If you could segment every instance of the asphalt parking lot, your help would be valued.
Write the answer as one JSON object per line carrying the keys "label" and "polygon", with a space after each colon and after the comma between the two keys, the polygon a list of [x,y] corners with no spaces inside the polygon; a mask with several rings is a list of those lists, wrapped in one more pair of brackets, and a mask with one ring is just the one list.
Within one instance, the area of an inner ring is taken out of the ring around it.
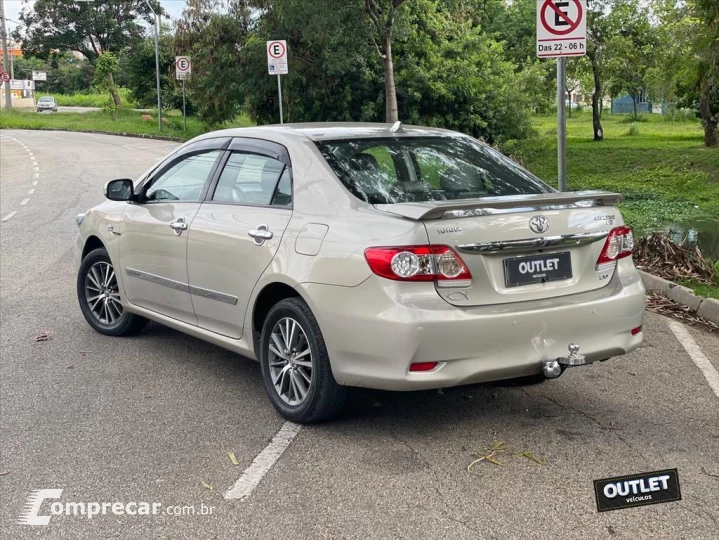
{"label": "asphalt parking lot", "polygon": [[[223,497],[285,425],[264,394],[258,365],[217,347],[151,323],[136,337],[114,339],[98,335],[86,324],[76,303],[74,259],[75,215],[102,201],[102,185],[111,178],[136,177],[176,145],[168,142],[91,134],[2,130],[0,134],[0,434],[1,538],[127,539],[223,538],[716,538],[719,527],[719,397],[664,317],[647,314],[644,346],[630,355],[601,364],[572,369],[555,381],[529,386],[501,383],[408,394],[360,390],[351,391],[344,415],[334,423],[302,427],[244,500]],[[597,513],[592,480],[670,468],[678,468],[682,501]],[[41,504],[39,515],[50,515],[53,502],[161,503],[155,515],[52,515],[47,525],[19,524],[33,490],[62,489],[62,494]],[[714,368],[719,370],[719,335],[696,327],[683,327]],[[468,471],[467,466],[494,446],[507,450],[494,454],[499,464],[483,460]]]}

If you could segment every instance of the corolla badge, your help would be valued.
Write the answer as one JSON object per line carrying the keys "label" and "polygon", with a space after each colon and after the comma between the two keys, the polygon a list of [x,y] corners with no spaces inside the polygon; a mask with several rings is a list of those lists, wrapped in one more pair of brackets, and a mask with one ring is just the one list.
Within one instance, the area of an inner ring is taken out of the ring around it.
{"label": "corolla badge", "polygon": [[532,231],[539,234],[546,232],[550,227],[550,223],[548,218],[541,215],[532,217],[529,221],[529,226]]}

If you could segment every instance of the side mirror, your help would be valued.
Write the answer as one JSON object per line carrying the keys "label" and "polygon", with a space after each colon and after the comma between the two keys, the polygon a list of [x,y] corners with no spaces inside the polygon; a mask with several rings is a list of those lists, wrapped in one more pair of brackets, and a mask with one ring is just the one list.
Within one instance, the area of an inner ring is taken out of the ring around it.
{"label": "side mirror", "polygon": [[115,179],[117,180],[112,180],[106,183],[104,189],[104,194],[107,199],[115,201],[128,201],[132,200],[133,194],[133,181],[130,179]]}

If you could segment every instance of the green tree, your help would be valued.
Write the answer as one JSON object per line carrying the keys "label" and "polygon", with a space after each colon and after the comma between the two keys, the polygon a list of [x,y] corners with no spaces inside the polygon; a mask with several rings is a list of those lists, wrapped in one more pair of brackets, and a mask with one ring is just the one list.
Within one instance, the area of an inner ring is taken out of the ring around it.
{"label": "green tree", "polygon": [[[19,17],[23,24],[16,29],[14,36],[21,41],[24,55],[47,58],[55,52],[75,51],[84,55],[93,66],[102,54],[108,52],[117,54],[143,36],[144,30],[140,23],[140,19],[153,20],[152,12],[143,0],[93,0],[82,2],[74,0],[37,0],[32,4],[28,4],[23,8]],[[158,0],[151,0],[156,10],[161,10]],[[120,101],[117,92],[114,97],[115,102]]]}
{"label": "green tree", "polygon": [[635,2],[623,0],[615,5],[610,15],[612,33],[607,39],[608,58],[607,63],[607,72],[611,74],[611,82],[610,86],[612,95],[616,95],[622,92],[626,92],[633,98],[633,116],[637,118],[637,102],[639,97],[646,89],[648,85],[648,78],[654,65],[660,45],[655,27],[650,22],[648,10]]}
{"label": "green tree", "polygon": [[364,0],[365,8],[368,15],[372,22],[373,31],[371,35],[371,40],[383,62],[385,91],[385,105],[386,109],[385,122],[395,123],[398,119],[398,108],[395,81],[394,65],[392,49],[392,40],[399,9],[406,0]]}
{"label": "green tree", "polygon": [[109,52],[105,52],[100,55],[95,62],[95,66],[93,83],[96,88],[109,92],[110,98],[115,108],[120,107],[120,102],[117,91],[117,86],[114,79],[119,67],[117,58],[115,54]]}
{"label": "green tree", "polygon": [[[254,25],[257,15],[241,0],[226,2],[219,0],[188,0],[182,18],[177,24],[173,51],[177,55],[187,55],[192,57],[192,77],[187,83],[187,90],[201,120],[209,126],[216,126],[234,118],[244,106],[247,96],[244,91],[246,87],[245,76],[249,71],[247,64],[254,56],[257,63],[250,68],[266,72],[266,66],[259,61],[260,46],[264,55],[264,43],[250,39],[250,27]],[[250,92],[262,91],[251,87]]]}
{"label": "green tree", "polygon": [[[141,107],[155,107],[157,103],[157,90],[155,74],[155,53],[154,38],[147,37],[121,53],[118,59],[122,76],[115,78],[117,82],[130,90],[133,100]],[[174,52],[175,44],[175,36],[164,30],[159,37],[160,85],[163,108],[181,108],[182,104],[181,85],[175,80],[175,56]],[[188,100],[187,105],[188,114],[193,113],[192,102]]]}
{"label": "green tree", "polygon": [[654,7],[662,24],[663,38],[673,45],[661,57],[662,61],[653,74],[655,83],[666,95],[677,98],[680,104],[697,109],[704,129],[704,145],[712,148],[719,144],[719,4],[714,0],[655,0]]}

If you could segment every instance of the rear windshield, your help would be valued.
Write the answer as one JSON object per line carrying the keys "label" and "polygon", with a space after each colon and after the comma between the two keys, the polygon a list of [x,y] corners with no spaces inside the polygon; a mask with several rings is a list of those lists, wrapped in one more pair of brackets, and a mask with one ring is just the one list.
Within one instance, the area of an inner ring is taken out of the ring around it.
{"label": "rear windshield", "polygon": [[357,197],[372,204],[386,204],[406,202],[419,202],[513,195],[546,193],[554,190],[527,171],[495,150],[463,137],[450,137],[412,138],[404,137],[325,141],[317,143],[318,148],[342,183]]}

